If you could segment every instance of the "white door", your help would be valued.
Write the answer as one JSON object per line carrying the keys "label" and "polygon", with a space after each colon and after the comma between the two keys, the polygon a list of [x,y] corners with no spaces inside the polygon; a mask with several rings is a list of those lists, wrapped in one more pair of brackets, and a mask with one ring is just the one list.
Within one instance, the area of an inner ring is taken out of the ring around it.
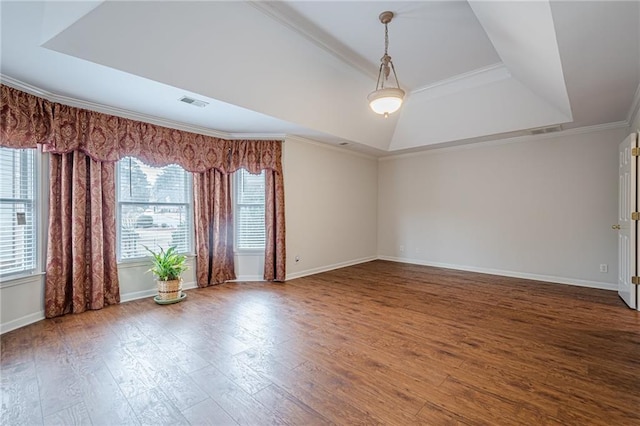
{"label": "white door", "polygon": [[618,291],[620,296],[630,308],[637,309],[637,292],[636,285],[631,282],[632,277],[637,275],[636,246],[637,242],[636,235],[636,221],[631,219],[631,212],[638,212],[637,199],[637,157],[632,155],[632,150],[638,146],[637,133],[632,133],[619,145],[619,193],[618,224],[613,227],[618,229],[618,269],[619,273],[618,282]]}

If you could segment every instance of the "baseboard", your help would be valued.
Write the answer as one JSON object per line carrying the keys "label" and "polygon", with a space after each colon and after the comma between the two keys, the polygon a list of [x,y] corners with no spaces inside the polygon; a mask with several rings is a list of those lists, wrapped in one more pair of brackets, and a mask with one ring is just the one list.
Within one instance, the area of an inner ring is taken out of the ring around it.
{"label": "baseboard", "polygon": [[466,271],[494,275],[554,283],[601,289],[613,291],[617,291],[617,284],[577,279],[519,272],[501,270],[495,269],[452,264],[425,261],[417,259],[403,258],[379,255],[377,259],[396,262],[444,268],[449,269]]}
{"label": "baseboard", "polygon": [[[154,289],[150,289],[142,291],[125,293],[121,295],[121,303],[154,296],[157,295],[157,291],[154,287]],[[184,281],[182,286],[183,290],[187,290],[197,288],[196,282],[192,282],[184,283]]]}
{"label": "baseboard", "polygon": [[231,280],[228,282],[248,282],[265,281],[263,276],[261,275],[243,275],[236,277],[236,279],[235,280]]}
{"label": "baseboard", "polygon": [[45,319],[44,311],[39,311],[8,322],[6,323],[0,324],[0,335],[11,331],[31,324]]}
{"label": "baseboard", "polygon": [[370,256],[372,257],[367,257],[334,264],[310,269],[307,270],[289,274],[288,273],[285,280],[290,280],[329,271],[342,268],[372,261],[379,258],[376,256]]}

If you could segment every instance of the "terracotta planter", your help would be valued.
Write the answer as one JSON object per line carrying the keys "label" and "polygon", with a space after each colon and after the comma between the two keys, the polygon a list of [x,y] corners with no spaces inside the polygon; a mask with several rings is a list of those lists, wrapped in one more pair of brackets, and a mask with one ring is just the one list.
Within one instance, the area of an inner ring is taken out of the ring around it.
{"label": "terracotta planter", "polygon": [[175,300],[181,298],[182,288],[182,284],[183,280],[181,278],[177,280],[165,281],[157,281],[158,294],[157,299],[162,300]]}

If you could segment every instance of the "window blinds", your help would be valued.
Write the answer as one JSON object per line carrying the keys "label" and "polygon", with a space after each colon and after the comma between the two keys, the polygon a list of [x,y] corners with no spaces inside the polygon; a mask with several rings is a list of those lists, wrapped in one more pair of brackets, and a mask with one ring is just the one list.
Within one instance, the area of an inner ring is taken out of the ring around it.
{"label": "window blinds", "polygon": [[36,267],[37,239],[36,190],[37,172],[35,166],[36,149],[22,149],[0,148],[0,276],[33,272]]}
{"label": "window blinds", "polygon": [[258,175],[253,175],[242,168],[236,172],[236,195],[235,199],[236,203],[236,236],[236,249],[241,250],[264,250],[265,246],[265,184],[264,171]]}

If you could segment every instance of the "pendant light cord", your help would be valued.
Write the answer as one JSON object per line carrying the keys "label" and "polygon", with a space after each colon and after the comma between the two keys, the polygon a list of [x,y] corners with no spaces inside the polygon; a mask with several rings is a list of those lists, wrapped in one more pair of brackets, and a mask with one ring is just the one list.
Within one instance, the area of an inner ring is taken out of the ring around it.
{"label": "pendant light cord", "polygon": [[384,53],[386,57],[388,54],[389,37],[388,36],[388,25],[389,24],[385,23],[385,48]]}

